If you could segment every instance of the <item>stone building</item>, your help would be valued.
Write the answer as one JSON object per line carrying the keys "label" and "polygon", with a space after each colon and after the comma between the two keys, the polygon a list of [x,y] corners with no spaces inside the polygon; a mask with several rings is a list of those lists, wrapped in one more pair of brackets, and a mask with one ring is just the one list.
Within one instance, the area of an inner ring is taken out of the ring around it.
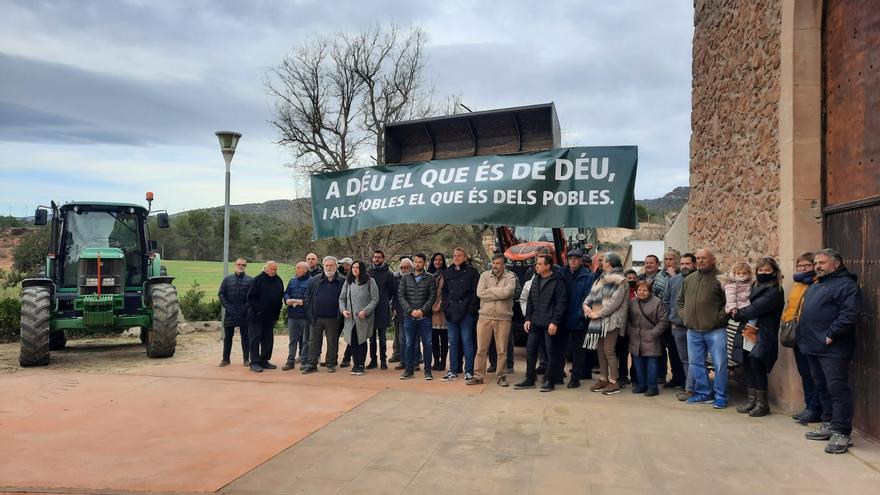
{"label": "stone building", "polygon": [[[880,439],[880,330],[877,325],[880,291],[880,121],[880,3],[869,0],[696,0],[694,17],[691,162],[691,190],[688,215],[688,248],[711,247],[717,253],[722,270],[740,258],[753,262],[764,255],[779,259],[789,286],[796,256],[828,245],[841,251],[850,270],[859,275],[864,294],[864,307],[857,333],[857,350],[850,373],[856,399],[855,423],[858,430]],[[792,410],[802,406],[800,383],[790,349],[781,348],[779,363],[771,375],[772,393],[779,404]]]}

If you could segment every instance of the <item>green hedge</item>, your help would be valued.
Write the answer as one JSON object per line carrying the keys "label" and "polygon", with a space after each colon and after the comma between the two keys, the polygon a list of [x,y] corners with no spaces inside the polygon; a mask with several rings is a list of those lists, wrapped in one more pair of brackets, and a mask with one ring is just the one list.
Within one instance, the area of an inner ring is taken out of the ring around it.
{"label": "green hedge", "polygon": [[201,289],[198,281],[194,281],[191,286],[179,299],[180,309],[185,319],[189,321],[215,321],[220,319],[221,309],[221,305],[219,301],[213,299],[207,302],[203,301],[206,293]]}
{"label": "green hedge", "polygon": [[19,298],[0,298],[0,342],[15,341],[19,339],[20,325],[20,315],[21,307]]}

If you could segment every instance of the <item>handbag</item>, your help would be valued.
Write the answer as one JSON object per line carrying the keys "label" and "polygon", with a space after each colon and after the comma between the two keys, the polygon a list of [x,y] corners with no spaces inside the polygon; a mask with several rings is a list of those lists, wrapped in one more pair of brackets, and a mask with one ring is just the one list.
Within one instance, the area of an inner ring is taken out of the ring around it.
{"label": "handbag", "polygon": [[780,333],[780,343],[785,347],[792,348],[796,345],[798,322],[801,310],[801,306],[806,294],[805,290],[798,302],[793,318],[790,321],[783,323]]}

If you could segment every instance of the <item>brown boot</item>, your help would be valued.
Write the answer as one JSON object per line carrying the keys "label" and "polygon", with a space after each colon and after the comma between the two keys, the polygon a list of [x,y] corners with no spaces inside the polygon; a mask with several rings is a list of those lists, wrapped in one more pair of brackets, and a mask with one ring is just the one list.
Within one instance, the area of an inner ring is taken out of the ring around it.
{"label": "brown boot", "polygon": [[749,412],[749,416],[754,417],[761,417],[770,414],[770,411],[767,394],[769,393],[765,390],[756,390],[757,398],[755,407]]}
{"label": "brown boot", "polygon": [[592,386],[589,387],[590,391],[595,392],[601,392],[609,383],[606,379],[602,378],[599,379],[599,380],[595,382]]}
{"label": "brown boot", "polygon": [[619,380],[618,382],[610,383],[600,392],[604,395],[609,395],[620,394],[621,389]]}
{"label": "brown boot", "polygon": [[737,407],[736,410],[739,413],[749,413],[755,408],[757,399],[757,390],[753,388],[747,388],[748,396],[748,401],[747,403]]}

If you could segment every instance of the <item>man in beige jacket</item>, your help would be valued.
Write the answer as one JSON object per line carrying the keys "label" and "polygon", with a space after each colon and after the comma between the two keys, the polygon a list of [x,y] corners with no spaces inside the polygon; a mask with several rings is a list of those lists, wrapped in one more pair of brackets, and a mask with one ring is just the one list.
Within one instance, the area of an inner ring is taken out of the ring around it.
{"label": "man in beige jacket", "polygon": [[505,362],[513,312],[513,300],[516,284],[516,276],[505,268],[506,258],[501,254],[493,256],[491,270],[482,273],[479,279],[477,287],[477,295],[480,300],[479,319],[476,327],[477,333],[477,350],[474,367],[474,378],[465,381],[467,385],[475,385],[482,384],[486,373],[487,354],[493,335],[498,353],[497,361],[500,365],[496,367],[495,380],[500,386],[507,387]]}

